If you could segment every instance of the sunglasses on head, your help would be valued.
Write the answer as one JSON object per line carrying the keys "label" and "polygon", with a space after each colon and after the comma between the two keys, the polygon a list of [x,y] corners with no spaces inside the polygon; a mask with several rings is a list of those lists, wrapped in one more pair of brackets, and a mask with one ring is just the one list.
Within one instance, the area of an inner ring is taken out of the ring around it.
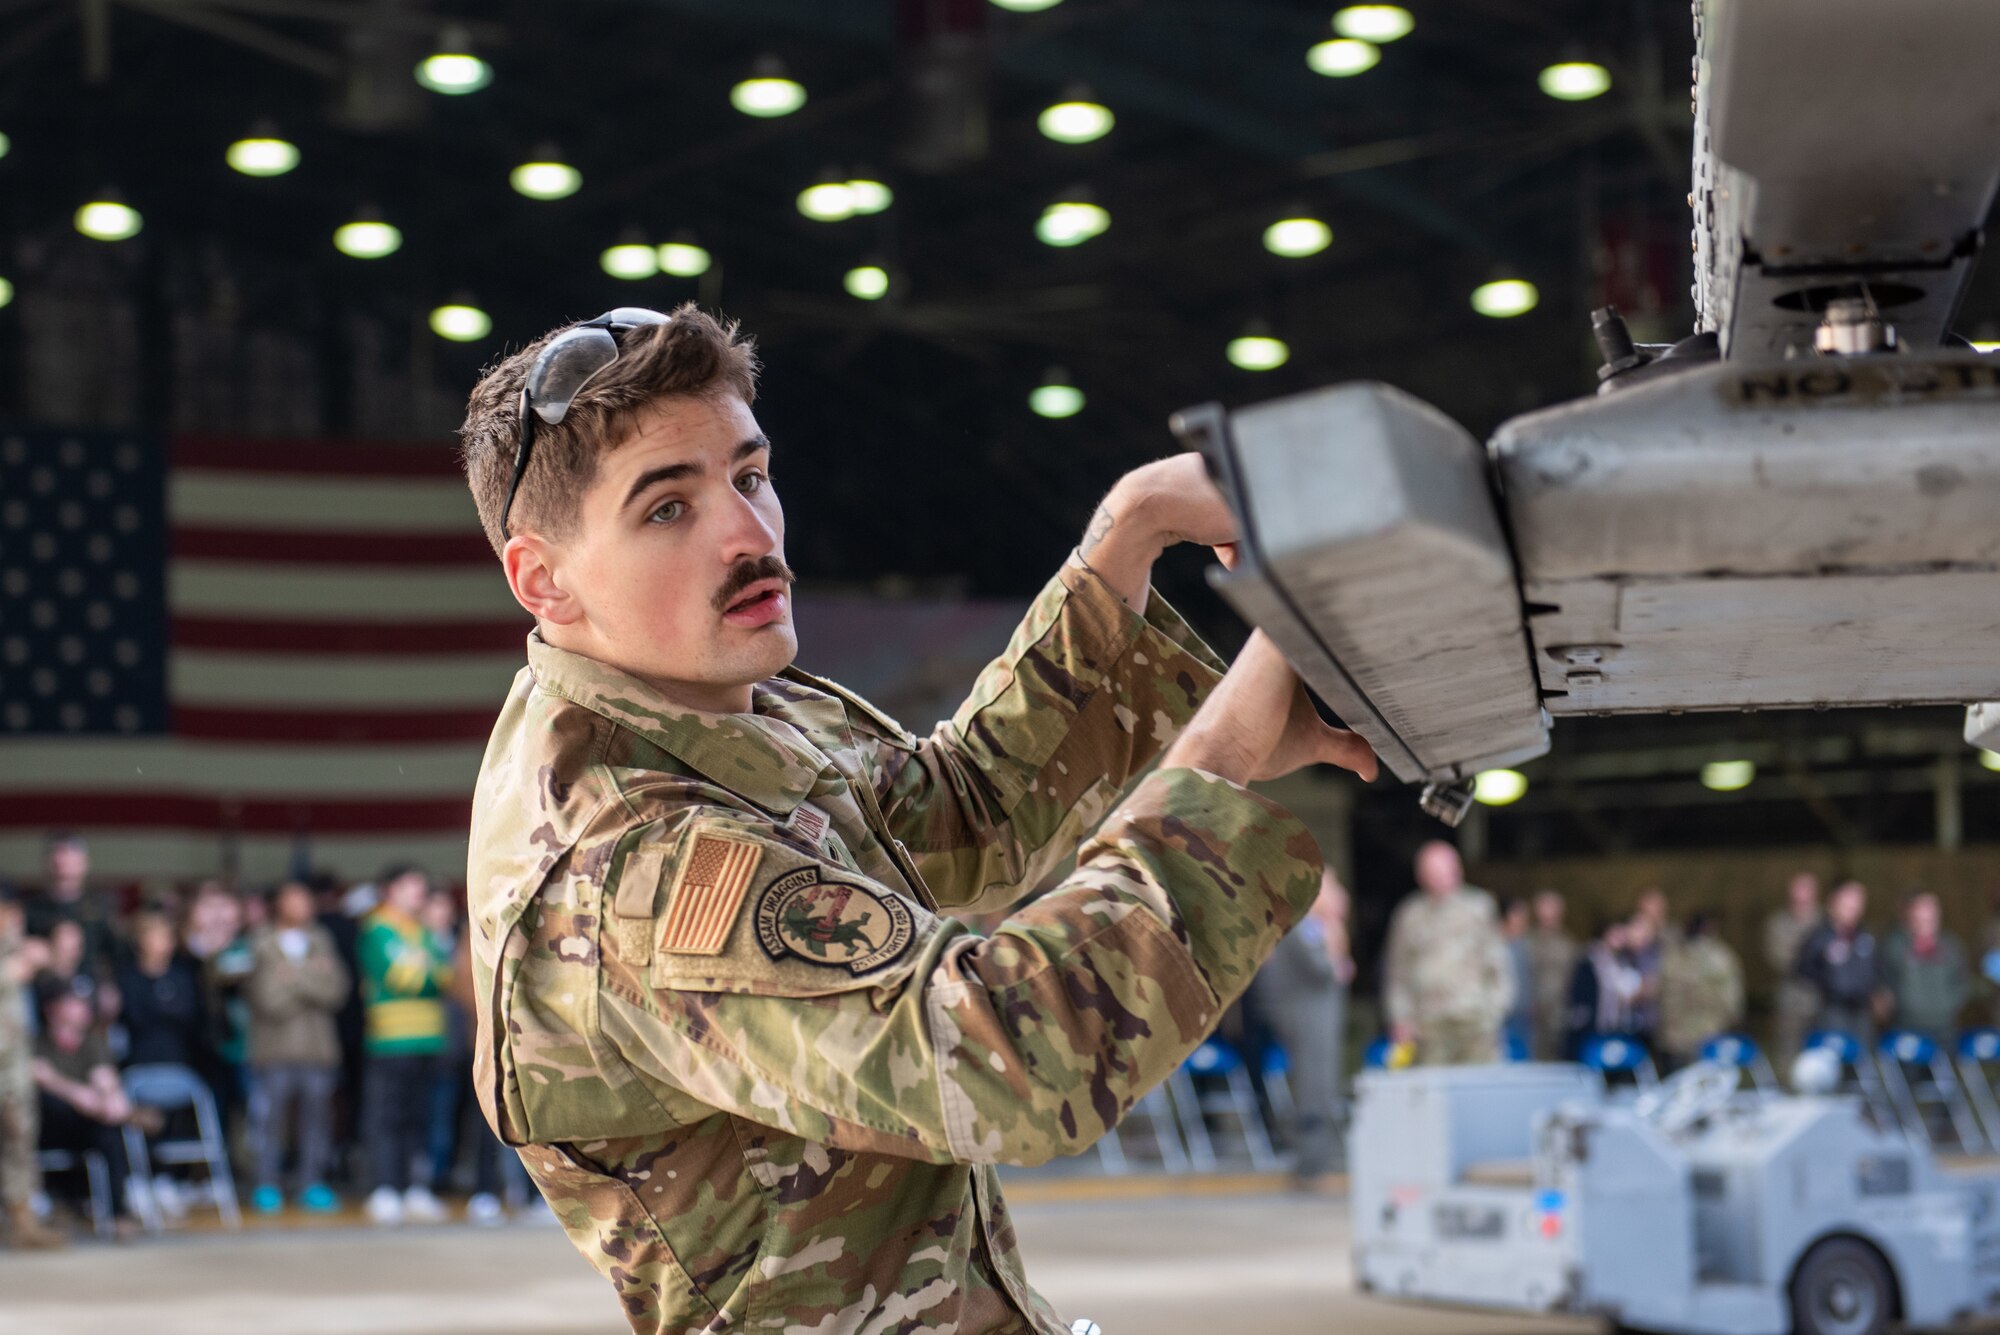
{"label": "sunglasses on head", "polygon": [[617,336],[638,327],[669,323],[670,316],[650,309],[621,307],[564,331],[550,340],[538,355],[524,382],[518,407],[520,426],[515,462],[501,520],[502,534],[509,537],[508,518],[531,457],[536,421],[552,426],[562,423],[575,399],[591,380],[617,359],[621,351]]}

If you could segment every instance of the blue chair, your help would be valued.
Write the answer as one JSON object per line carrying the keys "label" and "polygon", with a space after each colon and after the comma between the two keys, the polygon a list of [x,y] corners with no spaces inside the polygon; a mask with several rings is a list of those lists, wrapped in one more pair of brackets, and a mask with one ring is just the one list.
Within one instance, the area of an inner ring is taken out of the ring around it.
{"label": "blue chair", "polygon": [[1989,1144],[1951,1060],[1930,1036],[1911,1030],[1894,1030],[1884,1034],[1877,1046],[1876,1059],[1885,1088],[1908,1137],[1935,1144],[1942,1129],[1929,1113],[1942,1110],[1945,1122],[1962,1150],[1977,1154]]}
{"label": "blue chair", "polygon": [[206,1171],[204,1180],[194,1185],[198,1194],[207,1198],[230,1229],[241,1228],[241,1219],[219,1111],[207,1086],[189,1067],[169,1062],[132,1066],[121,1073],[126,1093],[134,1104],[170,1114],[185,1110],[192,1112],[197,1133],[191,1138],[160,1139],[149,1144],[136,1128],[126,1127],[125,1140],[134,1178],[143,1183],[144,1196],[154,1200],[153,1164],[201,1166]]}
{"label": "blue chair", "polygon": [[1724,1032],[1712,1036],[1702,1044],[1698,1054],[1703,1061],[1737,1070],[1748,1078],[1753,1088],[1761,1092],[1777,1092],[1778,1084],[1770,1063],[1755,1040],[1747,1034],[1736,1032]]}
{"label": "blue chair", "polygon": [[1863,1044],[1853,1035],[1837,1030],[1816,1030],[1807,1035],[1800,1051],[1823,1050],[1831,1053],[1840,1064],[1843,1079],[1835,1092],[1859,1093],[1865,1105],[1885,1124],[1900,1121],[1900,1115],[1884,1084],[1879,1065],[1870,1056]]}
{"label": "blue chair", "polygon": [[1290,1087],[1289,1078],[1291,1066],[1288,1052],[1281,1044],[1273,1041],[1265,1044],[1261,1057],[1260,1073],[1266,1098],[1280,1123],[1289,1127],[1294,1124],[1296,1109]]}
{"label": "blue chair", "polygon": [[[1168,1083],[1191,1161],[1198,1171],[1212,1171],[1217,1164],[1213,1143],[1205,1121],[1208,1114],[1234,1118],[1252,1166],[1260,1171],[1276,1170],[1278,1163],[1244,1059],[1232,1045],[1212,1037],[1202,1043],[1170,1078]],[[1195,1080],[1199,1077],[1221,1085],[1205,1095]]]}
{"label": "blue chair", "polygon": [[1120,1133],[1143,1127],[1150,1136],[1163,1171],[1178,1174],[1188,1172],[1189,1160],[1180,1140],[1173,1106],[1164,1086],[1159,1086],[1142,1096],[1116,1127],[1109,1128],[1095,1145],[1101,1165],[1108,1174],[1124,1175],[1132,1170]]}
{"label": "blue chair", "polygon": [[1524,1063],[1532,1060],[1532,1054],[1526,1039],[1518,1032],[1510,1028],[1503,1028],[1501,1032],[1501,1061],[1509,1063]]}
{"label": "blue chair", "polygon": [[1618,1035],[1596,1035],[1585,1041],[1580,1054],[1581,1063],[1608,1079],[1618,1075],[1630,1075],[1635,1084],[1649,1088],[1658,1083],[1657,1069],[1646,1046],[1634,1038]]}
{"label": "blue chair", "polygon": [[1389,1070],[1389,1059],[1394,1046],[1390,1038],[1383,1036],[1376,1039],[1364,1049],[1363,1064],[1366,1069],[1379,1070]]}

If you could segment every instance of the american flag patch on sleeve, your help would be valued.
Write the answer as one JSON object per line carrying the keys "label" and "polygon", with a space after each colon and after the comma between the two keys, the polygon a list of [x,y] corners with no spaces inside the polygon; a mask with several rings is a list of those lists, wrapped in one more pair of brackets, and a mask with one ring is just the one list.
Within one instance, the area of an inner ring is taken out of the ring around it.
{"label": "american flag patch on sleeve", "polygon": [[680,868],[669,897],[659,945],[662,952],[696,955],[721,954],[737,917],[750,880],[762,856],[762,848],[753,842],[714,835],[698,834]]}

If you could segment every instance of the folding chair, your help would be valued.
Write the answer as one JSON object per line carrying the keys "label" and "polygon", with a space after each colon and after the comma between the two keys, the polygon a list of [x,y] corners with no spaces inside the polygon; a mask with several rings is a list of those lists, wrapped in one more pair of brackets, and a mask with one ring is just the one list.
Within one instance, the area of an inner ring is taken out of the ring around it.
{"label": "folding chair", "polygon": [[1739,1071],[1756,1091],[1768,1093],[1777,1092],[1779,1087],[1774,1071],[1758,1044],[1749,1035],[1736,1032],[1727,1032],[1714,1035],[1704,1042],[1698,1052],[1703,1061]]}
{"label": "folding chair", "polygon": [[1840,1064],[1842,1078],[1834,1092],[1858,1092],[1867,1108],[1885,1125],[1900,1123],[1900,1116],[1884,1085],[1879,1067],[1868,1055],[1862,1044],[1852,1035],[1837,1030],[1822,1030],[1809,1033],[1800,1051],[1823,1050],[1830,1052]]}
{"label": "folding chair", "polygon": [[76,1152],[56,1149],[38,1151],[37,1162],[42,1175],[75,1171],[80,1167],[85,1175],[93,1231],[100,1238],[111,1238],[116,1230],[110,1187],[109,1166],[104,1156],[95,1150]]}
{"label": "folding chair", "polygon": [[1905,1132],[1912,1139],[1935,1145],[1940,1138],[1930,1112],[1940,1109],[1961,1149],[1969,1153],[1978,1153],[1988,1144],[1954,1066],[1933,1038],[1911,1030],[1895,1030],[1884,1034],[1877,1046],[1876,1059],[1883,1083]]}
{"label": "folding chair", "polygon": [[[1278,1164],[1244,1060],[1235,1047],[1214,1038],[1204,1041],[1167,1082],[1194,1167],[1199,1171],[1212,1171],[1217,1164],[1213,1143],[1205,1121],[1205,1114],[1234,1117],[1252,1166],[1261,1171],[1276,1170]],[[1204,1094],[1196,1082],[1196,1076],[1221,1081],[1223,1088]]]}
{"label": "folding chair", "polygon": [[1500,1060],[1506,1063],[1525,1063],[1532,1060],[1532,1054],[1526,1039],[1520,1034],[1510,1029],[1503,1029],[1500,1036]]}
{"label": "folding chair", "polygon": [[1610,1085],[1612,1076],[1629,1075],[1635,1085],[1641,1088],[1651,1088],[1658,1083],[1657,1069],[1646,1046],[1635,1039],[1616,1035],[1598,1035],[1586,1040],[1581,1053],[1582,1064],[1598,1072]]}
{"label": "folding chair", "polygon": [[2000,1062],[2000,1029],[1981,1027],[1961,1032],[1956,1047],[1956,1063],[1962,1086],[1976,1111],[1989,1144],[2000,1149],[2000,1102],[1995,1099],[1993,1065]]}
{"label": "folding chair", "polygon": [[1290,1063],[1289,1054],[1282,1044],[1273,1041],[1266,1044],[1261,1055],[1260,1074],[1266,1099],[1280,1124],[1289,1128],[1294,1125],[1296,1110],[1289,1083]]}
{"label": "folding chair", "polygon": [[191,1109],[196,1125],[195,1138],[159,1139],[149,1146],[135,1128],[127,1128],[126,1139],[134,1176],[144,1182],[147,1197],[155,1198],[152,1165],[200,1165],[206,1169],[206,1179],[198,1193],[216,1208],[228,1228],[240,1228],[241,1220],[221,1119],[211,1091],[190,1068],[180,1064],[160,1063],[133,1066],[121,1073],[125,1088],[133,1104],[171,1113]]}
{"label": "folding chair", "polygon": [[1096,1144],[1101,1166],[1109,1174],[1124,1175],[1132,1170],[1122,1142],[1121,1130],[1135,1129],[1142,1121],[1152,1140],[1164,1171],[1175,1174],[1186,1173],[1189,1168],[1188,1156],[1181,1143],[1176,1127],[1175,1109],[1163,1085],[1145,1094],[1115,1127],[1108,1129]]}

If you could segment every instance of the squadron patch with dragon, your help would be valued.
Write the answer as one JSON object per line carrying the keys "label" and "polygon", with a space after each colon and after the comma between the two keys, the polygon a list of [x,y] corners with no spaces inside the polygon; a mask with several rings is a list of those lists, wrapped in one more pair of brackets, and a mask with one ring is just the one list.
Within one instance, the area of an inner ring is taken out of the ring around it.
{"label": "squadron patch with dragon", "polygon": [[777,878],[761,892],[756,911],[757,933],[764,952],[774,960],[790,957],[863,974],[895,959],[909,947],[915,931],[910,908],[899,899],[859,884],[823,878],[824,868],[809,865]]}

